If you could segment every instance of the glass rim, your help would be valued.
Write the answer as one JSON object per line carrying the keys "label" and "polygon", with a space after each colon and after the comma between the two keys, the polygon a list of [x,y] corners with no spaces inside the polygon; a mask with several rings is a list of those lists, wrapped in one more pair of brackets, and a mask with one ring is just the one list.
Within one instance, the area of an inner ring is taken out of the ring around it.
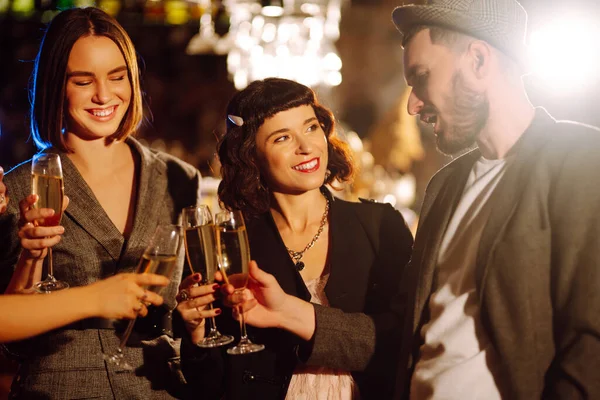
{"label": "glass rim", "polygon": [[[236,226],[246,226],[245,221],[242,210],[225,210],[214,214],[214,224],[217,226],[229,221],[232,221],[232,224]],[[219,218],[220,215],[223,216],[227,215],[227,218]]]}
{"label": "glass rim", "polygon": [[200,205],[194,205],[188,206],[183,208],[182,211],[189,210],[195,210],[199,208],[205,208],[210,209],[208,205],[202,204],[198,204]]}
{"label": "glass rim", "polygon": [[60,160],[61,156],[57,153],[50,153],[44,152],[40,152],[38,153],[37,153],[32,156],[32,160],[36,159],[35,160],[43,158],[50,158],[48,159],[56,158]]}
{"label": "glass rim", "polygon": [[243,212],[240,210],[223,210],[216,213],[215,214],[215,215],[220,214],[239,214],[243,216]]}
{"label": "glass rim", "polygon": [[214,224],[214,217],[208,205],[201,204],[199,205],[189,206],[183,208],[180,214],[180,221],[181,225],[184,230],[193,229],[200,227],[205,225]]}
{"label": "glass rim", "polygon": [[41,152],[34,155],[31,159],[31,173],[34,175],[45,175],[63,178],[62,160],[59,154],[55,153],[45,153]]}
{"label": "glass rim", "polygon": [[179,233],[177,234],[182,234],[183,232],[183,226],[179,224],[158,224],[154,230],[150,240],[151,241],[153,240],[155,235],[160,231],[173,231]]}

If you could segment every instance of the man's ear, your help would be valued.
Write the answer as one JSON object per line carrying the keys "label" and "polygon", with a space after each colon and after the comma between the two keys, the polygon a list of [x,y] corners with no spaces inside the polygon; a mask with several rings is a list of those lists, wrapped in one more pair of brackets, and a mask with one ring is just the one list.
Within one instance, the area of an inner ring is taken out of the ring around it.
{"label": "man's ear", "polygon": [[475,40],[469,44],[467,52],[470,59],[470,67],[472,72],[477,79],[484,79],[489,73],[491,64],[492,50],[489,44],[483,41]]}

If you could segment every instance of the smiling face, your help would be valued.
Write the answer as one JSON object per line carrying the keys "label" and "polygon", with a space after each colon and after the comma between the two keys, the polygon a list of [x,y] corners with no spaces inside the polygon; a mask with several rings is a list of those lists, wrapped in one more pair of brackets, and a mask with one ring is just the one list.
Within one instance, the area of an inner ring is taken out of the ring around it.
{"label": "smiling face", "polygon": [[405,49],[404,55],[405,77],[408,85],[412,87],[408,103],[408,112],[412,115],[419,115],[422,121],[433,125],[439,150],[447,154],[453,154],[472,146],[477,139],[487,120],[489,106],[485,95],[472,88],[465,76],[465,60],[448,46],[432,43],[429,30],[425,29],[418,32],[410,40]]}
{"label": "smiling face", "polygon": [[128,75],[127,65],[123,56],[117,45],[109,38],[102,36],[86,36],[77,40],[73,46],[68,59],[66,90],[67,128],[68,132],[86,140],[90,140],[110,137],[116,133],[129,107],[132,95],[132,90]]}
{"label": "smiling face", "polygon": [[303,105],[276,114],[272,117],[265,120],[256,133],[256,150],[261,172],[272,191],[276,191],[288,193],[300,193],[319,188],[323,185],[328,163],[328,147],[325,133],[320,124],[311,105]]}

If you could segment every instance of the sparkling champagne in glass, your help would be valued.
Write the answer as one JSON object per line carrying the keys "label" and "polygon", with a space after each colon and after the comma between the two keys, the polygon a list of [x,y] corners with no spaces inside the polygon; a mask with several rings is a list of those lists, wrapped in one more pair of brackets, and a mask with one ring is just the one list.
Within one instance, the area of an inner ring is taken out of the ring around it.
{"label": "sparkling champagne in glass", "polygon": [[[236,292],[242,292],[246,287],[248,280],[248,271],[250,259],[250,252],[248,239],[245,225],[241,211],[234,211],[232,212],[223,212],[216,214],[215,218],[216,236],[216,246],[219,264],[219,268],[227,284],[231,284],[234,288]],[[236,355],[257,352],[264,349],[264,345],[252,343],[247,336],[244,313],[240,305],[237,310],[240,317],[240,321],[241,339],[237,345],[227,350],[227,353]]]}
{"label": "sparkling champagne in glass", "polygon": [[[155,231],[137,266],[136,273],[151,273],[164,276],[170,279],[173,272],[176,266],[178,256],[182,241],[182,231],[180,226],[176,225],[159,225]],[[131,371],[133,369],[124,358],[124,349],[134,326],[136,319],[130,321],[121,339],[119,346],[113,354],[104,353],[104,360],[125,370]],[[149,286],[144,289],[154,292],[159,293],[162,288],[161,286]]]}
{"label": "sparkling champagne in glass", "polygon": [[[217,268],[217,262],[215,244],[215,229],[211,213],[209,207],[205,205],[184,208],[182,212],[182,223],[184,230],[184,238],[187,261],[193,273],[200,273],[202,277],[201,285],[205,285],[214,283],[214,275]],[[207,348],[219,347],[230,343],[235,339],[231,336],[222,334],[217,330],[215,318],[213,317],[206,320],[209,329],[207,334],[204,339],[196,345]],[[208,307],[212,310],[213,306],[211,302]]]}
{"label": "sparkling champagne in glass", "polygon": [[[49,153],[45,154],[43,153],[34,155],[32,162],[32,192],[38,196],[38,199],[33,206],[35,208],[49,208],[54,210],[55,215],[34,221],[37,226],[55,226],[59,225],[62,215],[64,192],[64,188],[61,161],[58,154]],[[54,291],[60,290],[70,287],[67,283],[55,279],[54,275],[53,266],[52,247],[49,247],[47,256],[48,264],[48,273],[46,279],[35,284],[34,288],[41,293],[50,293]]]}

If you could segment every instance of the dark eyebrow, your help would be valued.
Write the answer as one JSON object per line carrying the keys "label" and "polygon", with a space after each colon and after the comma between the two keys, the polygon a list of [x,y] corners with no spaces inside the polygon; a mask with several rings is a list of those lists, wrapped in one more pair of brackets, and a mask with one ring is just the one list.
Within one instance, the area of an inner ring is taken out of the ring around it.
{"label": "dark eyebrow", "polygon": [[[273,136],[280,133],[288,132],[290,130],[287,128],[283,128],[278,130],[277,130],[270,133],[265,140],[266,141],[267,141]],[[304,121],[303,125],[306,125],[314,120],[318,120],[317,119],[316,117],[311,117]]]}
{"label": "dark eyebrow", "polygon": [[[76,77],[91,77],[95,76],[92,72],[80,71],[72,71],[67,73],[67,78]],[[112,74],[124,71],[127,71],[127,66],[123,65],[115,68],[109,71],[107,75],[112,75]]]}

